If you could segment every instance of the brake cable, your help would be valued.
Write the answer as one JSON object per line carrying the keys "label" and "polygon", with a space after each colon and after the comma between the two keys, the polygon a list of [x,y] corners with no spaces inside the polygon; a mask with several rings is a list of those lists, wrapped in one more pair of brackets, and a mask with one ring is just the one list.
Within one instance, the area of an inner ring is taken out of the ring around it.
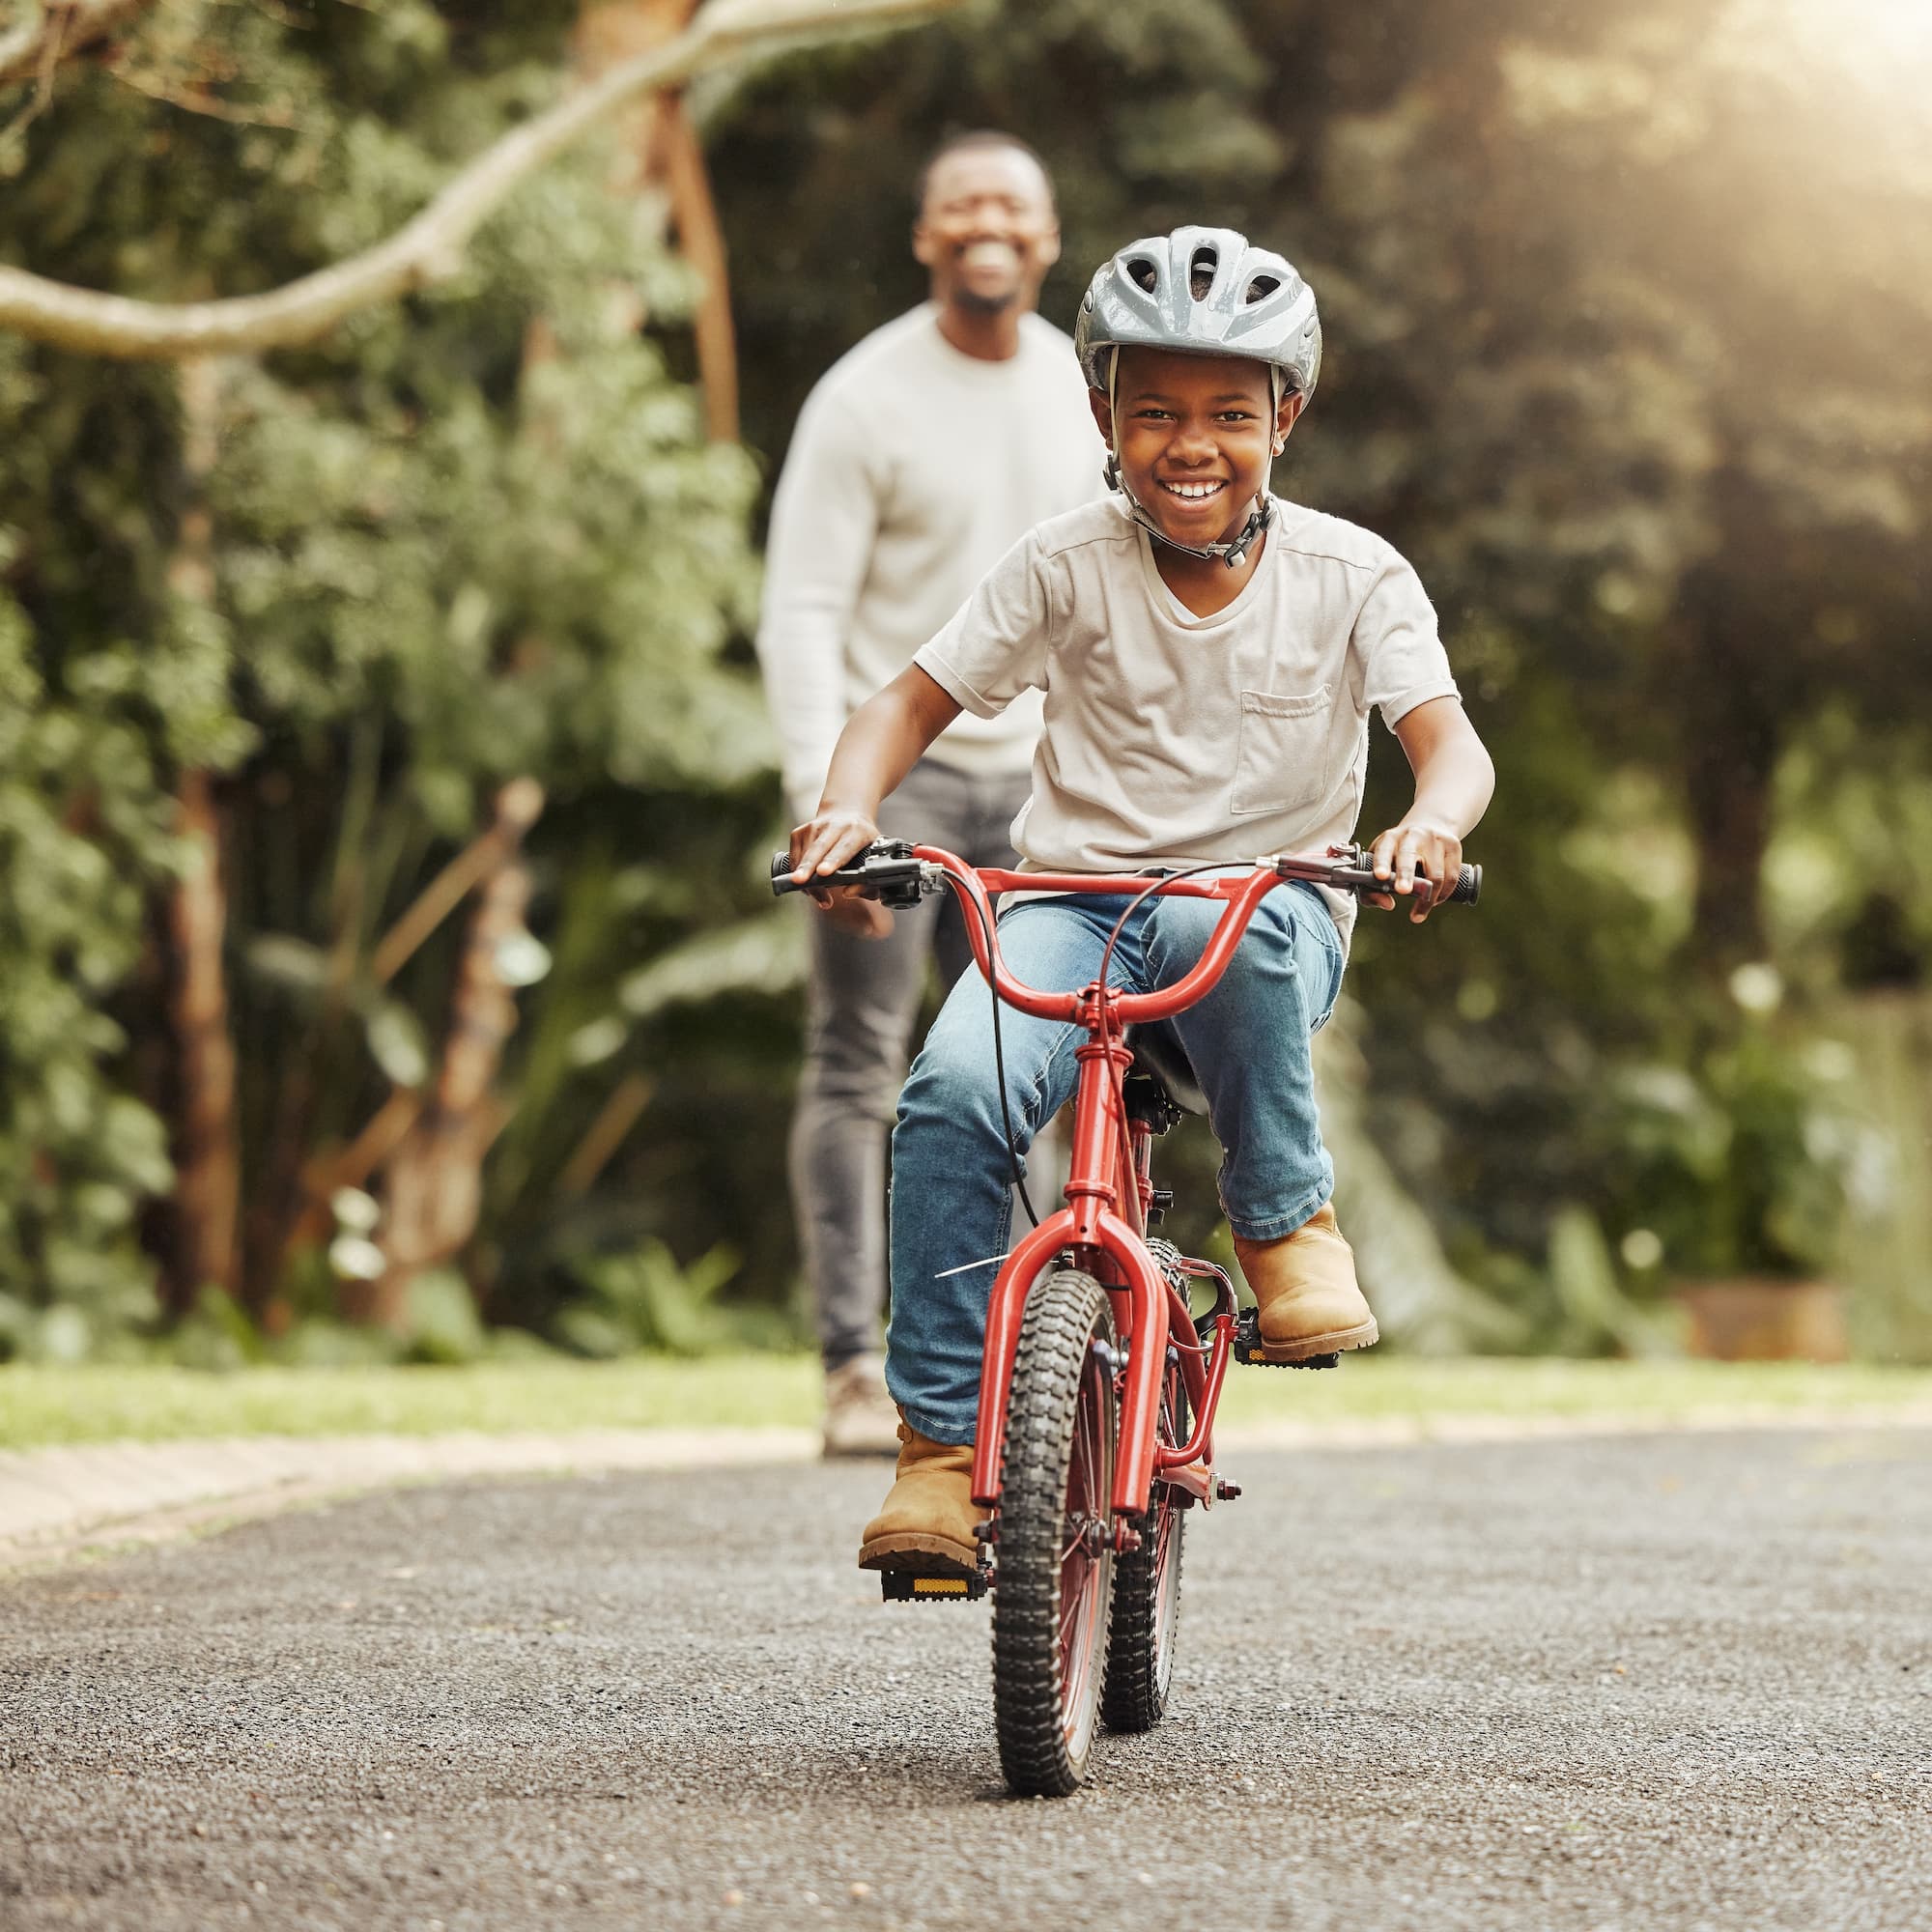
{"label": "brake cable", "polygon": [[1031,1201],[1026,1185],[1013,1127],[1005,1076],[1002,1032],[1002,1003],[997,986],[997,967],[988,912],[979,897],[962,892],[949,874],[947,881],[962,910],[970,910],[978,925],[987,964],[986,978],[992,1001],[993,1037],[996,1077],[1000,1095],[1003,1129],[1009,1155],[1012,1185],[1034,1229],[1040,1225],[1040,1219]]}

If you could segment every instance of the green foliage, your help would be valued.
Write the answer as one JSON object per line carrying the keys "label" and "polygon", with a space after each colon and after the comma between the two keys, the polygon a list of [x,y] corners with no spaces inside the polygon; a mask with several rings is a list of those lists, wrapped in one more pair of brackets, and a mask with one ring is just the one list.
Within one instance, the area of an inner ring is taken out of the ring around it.
{"label": "green foliage", "polygon": [[264,1364],[270,1359],[271,1350],[268,1341],[232,1297],[216,1288],[204,1288],[186,1316],[175,1325],[165,1344],[166,1358],[179,1366],[212,1372],[228,1372]]}
{"label": "green foliage", "polygon": [[[439,1055],[457,935],[445,927],[385,986],[370,976],[371,950],[439,867],[483,827],[491,789],[513,776],[538,779],[551,804],[532,842],[540,928],[568,914],[586,834],[601,817],[639,838],[639,798],[707,800],[712,834],[765,773],[767,738],[755,682],[724,660],[753,612],[757,576],[745,532],[757,474],[743,449],[705,441],[695,395],[666,359],[693,285],[636,198],[619,193],[610,140],[553,164],[483,230],[456,279],[413,299],[355,317],[312,349],[214,368],[215,461],[196,477],[172,370],[104,365],[0,341],[0,1348],[69,1352],[156,1316],[153,1245],[166,1240],[167,1117],[181,1100],[166,1003],[171,967],[157,910],[181,866],[173,790],[184,770],[222,773],[232,1028],[240,1054],[246,1296],[312,1305],[313,1272],[283,1245],[301,1209],[303,1164],[356,1133],[392,1086],[419,1087]],[[466,161],[566,85],[576,7],[306,6],[292,13],[170,0],[142,17],[117,74],[76,65],[25,135],[0,219],[0,256],[66,279],[168,300],[269,288],[384,238]],[[474,1309],[446,1275],[414,1285],[406,1345],[436,1360],[475,1352]],[[561,975],[556,991],[605,1007],[635,948],[706,923],[701,904],[671,920],[623,922],[604,938],[595,990]],[[576,1067],[551,1068],[529,1096],[561,1159],[599,1101]],[[503,1072],[513,1106],[526,1069],[517,1047],[549,1042],[542,986]],[[510,1145],[529,1188],[545,1186],[539,1118]],[[219,1356],[242,1336],[204,1302],[188,1326]],[[190,512],[208,516],[207,595],[197,590]],[[696,855],[664,830],[648,848],[672,872]],[[522,1197],[515,1183],[488,1190],[492,1216],[514,1224]],[[168,104],[216,91],[223,117]]]}
{"label": "green foliage", "polygon": [[[1463,1272],[1519,1306],[1538,1346],[1634,1346],[1618,1331],[1678,1273],[1817,1266],[1835,1236],[1841,1163],[1805,1043],[1848,956],[1885,923],[1922,927],[1913,811],[1926,749],[1913,728],[1932,437],[1932,173],[1907,73],[1856,71],[1856,23],[1818,40],[1800,8],[1730,5],[1445,9],[1420,0],[1371,10],[1264,0],[1238,8],[1004,9],[999,33],[961,19],[903,58],[878,50],[794,62],[713,105],[714,148],[737,258],[759,263],[739,302],[757,375],[748,392],[753,440],[780,448],[806,385],[834,355],[921,292],[902,248],[914,161],[947,128],[1007,126],[1043,150],[1059,185],[1066,246],[1041,305],[1064,327],[1093,263],[1132,237],[1184,219],[1226,220],[1283,247],[1318,288],[1328,340],[1320,395],[1290,444],[1278,487],[1382,531],[1417,561],[1436,600],[1472,716],[1498,757],[1500,794],[1470,853],[1490,867],[1483,909],[1414,932],[1365,914],[1350,969],[1372,1078],[1362,1125],[1429,1208]],[[1657,1069],[1679,1085],[1712,1145],[1657,1151],[1658,1122],[1627,1099]],[[1792,993],[1774,1038],[1730,997],[1732,968],[1774,959]],[[1401,757],[1378,730],[1366,819],[1390,824],[1408,800]],[[1636,1267],[1620,1246],[1637,1229],[1662,1241],[1662,1259]]]}
{"label": "green foliage", "polygon": [[435,1364],[460,1364],[480,1360],[488,1351],[487,1338],[477,1313],[475,1298],[467,1280],[453,1268],[431,1269],[413,1277],[409,1284],[402,1326],[404,1359]]}
{"label": "green foliage", "polygon": [[1442,601],[1562,656],[1602,747],[1660,770],[1678,796],[1697,851],[1696,910],[1702,960],[1725,968],[1762,953],[1759,885],[1776,769],[1829,698],[1869,721],[1889,720],[1916,656],[1926,475],[1932,468],[1932,286],[1925,146],[1876,132],[1910,80],[1859,74],[1851,56],[1796,59],[1807,31],[1800,10],[1712,1],[1672,9],[1627,3],[1590,15],[1485,19],[1447,56],[1391,74],[1387,98],[1331,121],[1309,255],[1320,286],[1333,273],[1334,422],[1304,450],[1316,480],[1385,526],[1394,516]]}
{"label": "green foliage", "polygon": [[1601,1227],[1587,1209],[1573,1206],[1560,1209],[1550,1225],[1548,1276],[1558,1321],[1556,1331],[1541,1339],[1546,1351],[1574,1357],[1611,1352],[1637,1357],[1652,1357],[1679,1352],[1673,1325],[1634,1306],[1625,1293]]}
{"label": "green foliage", "polygon": [[663,1241],[651,1240],[628,1254],[610,1256],[586,1266],[589,1293],[563,1310],[555,1323],[558,1342],[577,1352],[596,1358],[611,1358],[644,1349],[688,1357],[732,1352],[750,1346],[783,1346],[797,1339],[772,1310],[728,1310],[717,1301],[718,1293],[739,1272],[740,1260],[733,1248],[722,1243],[683,1268]]}
{"label": "green foliage", "polygon": [[[1353,1124],[1423,1206],[1463,1279],[1504,1295],[1528,1346],[1640,1350],[1671,1275],[1825,1266],[1849,1197],[1909,1199],[1923,1157],[1857,1112],[1817,1039],[1869,1043],[1844,1004],[1919,997],[1932,942],[1926,744],[1916,702],[1932,444],[1932,168],[1907,73],[1858,64],[1858,29],[1779,0],[1624,0],[1601,10],[1213,0],[990,1],[925,32],[796,56],[696,89],[730,244],[750,451],[703,441],[679,322],[692,286],[596,143],[549,169],[483,230],[453,282],[350,322],[314,349],[217,368],[215,463],[192,475],[175,373],[0,343],[0,1353],[49,1359],[149,1345],[180,1094],[166,897],[185,865],[174,799],[184,771],[214,773],[226,841],[231,1021],[241,1064],[244,1285],[281,1339],[177,1282],[178,1347],[212,1360],[357,1358],[375,1344],[337,1325],[326,1245],[295,1243],[309,1166],[435,1064],[459,952],[452,923],[384,979],[374,950],[514,775],[541,780],[550,804],[528,845],[547,974],[523,993],[469,1279],[486,1317],[598,1352],[639,1341],[705,1349],[739,1322],[782,1325],[792,1259],[779,1148],[795,1047],[800,919],[775,913],[749,860],[778,832],[767,735],[744,640],[757,586],[745,525],[810,384],[864,332],[924,293],[905,243],[917,163],[943,130],[999,124],[1038,145],[1057,178],[1066,245],[1042,304],[1064,326],[1093,263],[1131,237],[1206,216],[1281,244],[1318,286],[1329,338],[1321,392],[1283,464],[1284,491],[1381,529],[1421,564],[1503,786],[1472,853],[1491,868],[1484,908],[1423,932],[1365,915],[1351,967],[1367,1071]],[[561,86],[577,5],[158,3],[105,64],[63,68],[51,105],[1,151],[0,258],[87,285],[169,300],[270,288],[392,233],[463,162]],[[431,1277],[408,1347],[434,1357],[478,1347],[447,1277]],[[1367,818],[1386,824],[1407,802],[1400,757],[1378,732]],[[1739,965],[1782,980],[1775,1013],[1732,997]],[[734,1276],[704,1261],[723,1224],[744,1258]],[[1205,1217],[1212,1151],[1181,1148]]]}
{"label": "green foliage", "polygon": [[[44,392],[13,347],[0,342],[0,387],[28,434],[0,440],[0,1350],[59,1358],[88,1350],[102,1334],[153,1314],[152,1288],[134,1237],[141,1200],[165,1192],[173,1175],[156,1117],[99,1074],[101,1063],[124,1050],[128,1036],[107,1002],[142,957],[144,888],[166,878],[180,859],[139,714],[145,669],[126,644],[103,639],[75,651],[70,676],[49,675],[49,651],[12,587],[33,567],[32,487],[41,460],[31,434]],[[60,1321],[35,1325],[28,1312],[59,1304]]]}
{"label": "green foliage", "polygon": [[1709,1057],[1698,1079],[1679,1068],[1662,1065],[1626,1067],[1614,1093],[1623,1196],[1637,1206],[1677,1270],[1693,1275],[1814,1273],[1831,1263],[1838,1246],[1844,1158],[1850,1145],[1841,1115],[1792,1049],[1764,1031],[1755,1030]]}

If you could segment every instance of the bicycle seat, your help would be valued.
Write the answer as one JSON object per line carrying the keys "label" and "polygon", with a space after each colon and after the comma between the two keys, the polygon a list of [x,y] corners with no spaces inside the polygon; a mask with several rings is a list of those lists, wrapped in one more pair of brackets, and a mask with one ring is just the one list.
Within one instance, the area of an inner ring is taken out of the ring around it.
{"label": "bicycle seat", "polygon": [[1132,1071],[1148,1075],[1178,1109],[1206,1116],[1209,1107],[1179,1039],[1169,1021],[1160,1020],[1128,1026],[1123,1038],[1135,1055]]}

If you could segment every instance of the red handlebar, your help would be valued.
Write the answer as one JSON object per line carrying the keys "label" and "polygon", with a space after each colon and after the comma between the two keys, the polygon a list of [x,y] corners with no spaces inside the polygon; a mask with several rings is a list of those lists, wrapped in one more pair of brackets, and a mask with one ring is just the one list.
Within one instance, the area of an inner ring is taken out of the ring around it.
{"label": "red handlebar", "polygon": [[1017,891],[1136,895],[1155,886],[1159,895],[1223,899],[1229,903],[1196,965],[1175,984],[1154,992],[1116,994],[1107,1000],[1107,1009],[1120,1026],[1161,1019],[1189,1008],[1210,991],[1226,969],[1257,907],[1269,891],[1290,881],[1272,866],[1234,878],[1205,879],[1133,875],[1065,874],[971,867],[951,852],[916,844],[913,857],[943,867],[958,891],[977,907],[980,917],[964,921],[977,963],[1003,1001],[1035,1016],[1091,1024],[1085,989],[1051,994],[1026,985],[1006,970],[988,895]]}
{"label": "red handlebar", "polygon": [[[831,885],[853,886],[890,905],[913,906],[945,876],[978,916],[967,922],[968,938],[980,970],[1003,1001],[1037,1016],[1099,1028],[1103,1016],[1090,1011],[1089,987],[1052,994],[1025,985],[1009,974],[1001,957],[989,894],[1015,892],[1216,898],[1228,903],[1199,961],[1180,980],[1159,992],[1105,995],[1106,1026],[1115,1027],[1165,1018],[1198,1001],[1216,984],[1262,898],[1277,885],[1299,880],[1363,895],[1392,895],[1392,880],[1377,877],[1367,854],[1355,845],[1331,845],[1325,857],[1288,855],[1266,859],[1247,874],[1203,880],[1204,865],[1179,873],[1100,875],[974,868],[942,848],[895,841],[877,841],[857,861],[800,886],[785,851],[772,855],[772,889],[775,895]],[[1482,867],[1463,864],[1455,881],[1438,884],[1418,871],[1411,905],[1475,904],[1481,892]]]}

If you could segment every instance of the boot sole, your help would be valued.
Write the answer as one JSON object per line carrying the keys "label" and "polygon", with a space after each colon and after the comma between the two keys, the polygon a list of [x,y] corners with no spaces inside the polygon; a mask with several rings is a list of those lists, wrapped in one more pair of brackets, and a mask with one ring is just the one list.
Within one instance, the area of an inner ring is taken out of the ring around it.
{"label": "boot sole", "polygon": [[898,1532],[878,1536],[862,1545],[858,1566],[866,1570],[908,1573],[916,1577],[975,1581],[979,1576],[979,1555],[977,1546],[966,1546],[948,1538],[927,1533]]}
{"label": "boot sole", "polygon": [[1373,1318],[1351,1328],[1296,1338],[1293,1342],[1275,1343],[1261,1340],[1262,1361],[1271,1365],[1293,1364],[1316,1356],[1373,1346],[1378,1339],[1378,1323]]}

